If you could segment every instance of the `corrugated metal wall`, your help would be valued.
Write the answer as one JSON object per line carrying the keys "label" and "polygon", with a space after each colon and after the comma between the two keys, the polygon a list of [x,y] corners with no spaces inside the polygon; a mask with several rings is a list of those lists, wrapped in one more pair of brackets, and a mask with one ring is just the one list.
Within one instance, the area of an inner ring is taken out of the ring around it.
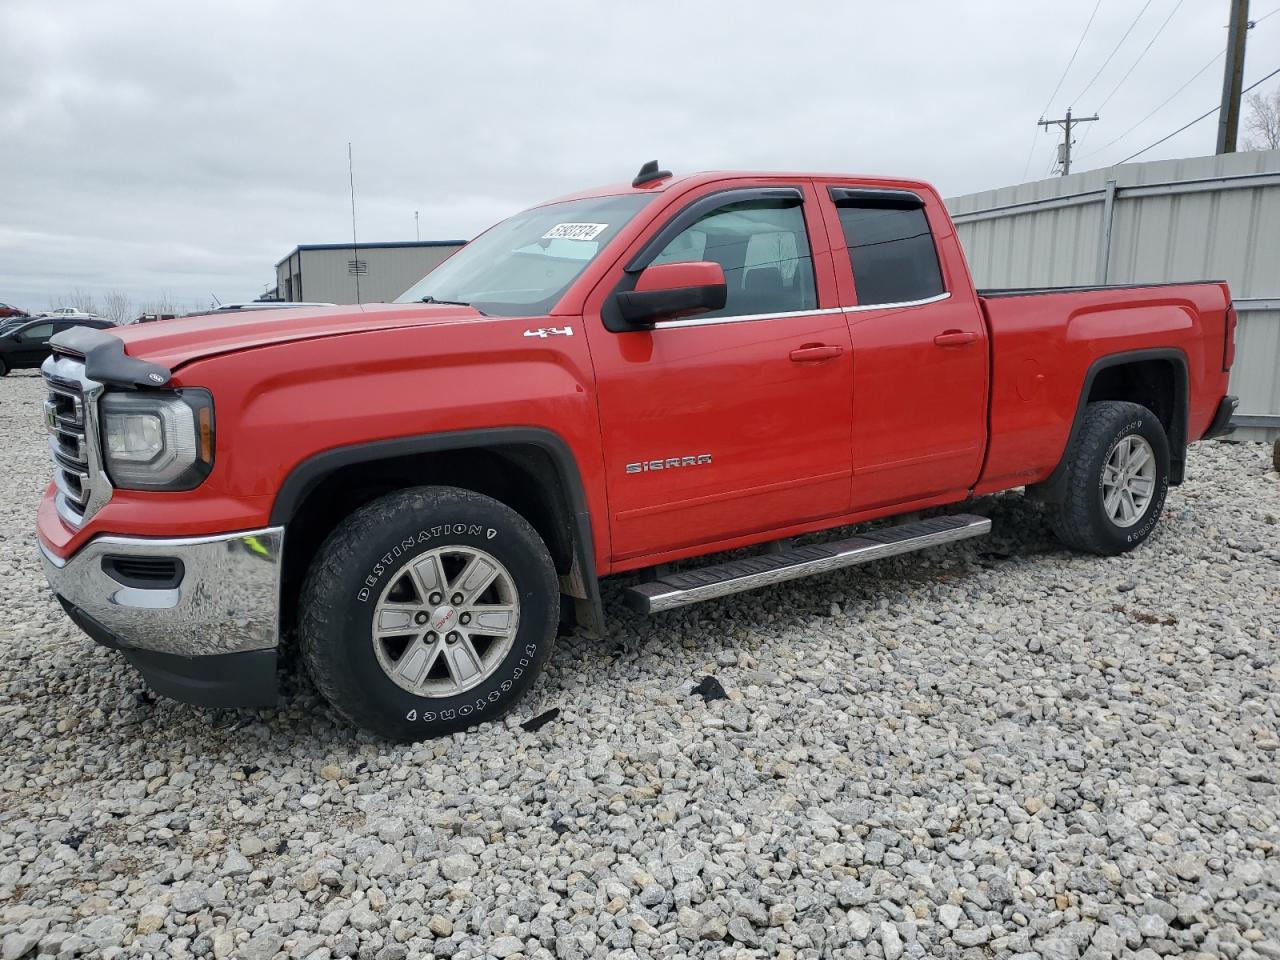
{"label": "corrugated metal wall", "polygon": [[947,201],[978,287],[1011,287],[1219,279],[1229,282],[1240,318],[1232,391],[1241,397],[1237,435],[1246,440],[1280,436],[1280,150],[1123,165],[953,198]]}

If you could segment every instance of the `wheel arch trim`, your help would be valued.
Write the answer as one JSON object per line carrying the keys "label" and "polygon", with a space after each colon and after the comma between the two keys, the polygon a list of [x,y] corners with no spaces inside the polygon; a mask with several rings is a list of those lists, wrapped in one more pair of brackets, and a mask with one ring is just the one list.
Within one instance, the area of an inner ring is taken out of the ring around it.
{"label": "wheel arch trim", "polygon": [[1184,475],[1189,413],[1189,367],[1186,353],[1177,347],[1143,349],[1109,354],[1094,359],[1087,369],[1078,395],[1077,406],[1061,457],[1049,477],[1033,486],[1035,498],[1050,502],[1060,502],[1066,495],[1068,454],[1078,437],[1093,386],[1099,374],[1106,369],[1149,361],[1164,361],[1169,363],[1173,373],[1173,407],[1169,432],[1170,468],[1170,485],[1180,485]]}
{"label": "wheel arch trim", "polygon": [[514,446],[537,446],[549,455],[562,485],[569,510],[573,534],[572,551],[597,622],[603,626],[603,610],[594,559],[594,543],[590,514],[578,465],[570,447],[560,436],[548,429],[535,427],[497,427],[445,432],[364,442],[335,448],[312,455],[295,466],[288,474],[277,492],[270,515],[272,525],[287,526],[310,494],[324,479],[342,468],[408,456],[454,451],[483,450]]}

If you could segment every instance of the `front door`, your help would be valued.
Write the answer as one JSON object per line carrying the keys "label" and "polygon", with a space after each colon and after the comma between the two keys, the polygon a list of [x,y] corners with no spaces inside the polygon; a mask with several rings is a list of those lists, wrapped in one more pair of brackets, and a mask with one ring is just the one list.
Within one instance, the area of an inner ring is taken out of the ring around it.
{"label": "front door", "polygon": [[[632,274],[654,262],[716,261],[722,266],[728,287],[727,304],[720,311],[659,323],[651,330],[612,332],[604,328],[598,305],[588,329],[598,389],[614,560],[620,561],[736,538],[807,520],[841,514],[847,509],[850,477],[851,371],[848,327],[837,305],[825,235],[812,186],[803,183],[765,189],[705,190],[680,208],[647,246],[624,256]],[[623,274],[604,281],[610,292]]]}

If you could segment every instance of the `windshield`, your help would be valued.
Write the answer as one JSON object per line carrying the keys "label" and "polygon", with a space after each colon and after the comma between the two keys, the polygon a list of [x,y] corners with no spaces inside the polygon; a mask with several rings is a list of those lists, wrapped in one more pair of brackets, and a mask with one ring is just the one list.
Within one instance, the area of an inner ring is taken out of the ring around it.
{"label": "windshield", "polygon": [[490,315],[515,316],[545,313],[553,307],[583,270],[653,196],[648,194],[630,194],[567,201],[530,209],[501,222],[470,242],[397,299],[401,304],[423,301],[466,303]]}

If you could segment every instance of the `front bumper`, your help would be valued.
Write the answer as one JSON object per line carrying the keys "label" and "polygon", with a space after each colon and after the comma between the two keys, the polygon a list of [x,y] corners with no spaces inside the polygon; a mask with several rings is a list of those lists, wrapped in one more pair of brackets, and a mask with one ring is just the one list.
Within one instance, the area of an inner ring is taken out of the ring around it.
{"label": "front bumper", "polygon": [[170,539],[99,536],[64,561],[40,544],[45,571],[53,590],[73,621],[98,642],[120,650],[140,671],[158,693],[202,705],[251,706],[275,701],[275,664],[279,633],[279,597],[283,528],[277,527],[211,537]]}

